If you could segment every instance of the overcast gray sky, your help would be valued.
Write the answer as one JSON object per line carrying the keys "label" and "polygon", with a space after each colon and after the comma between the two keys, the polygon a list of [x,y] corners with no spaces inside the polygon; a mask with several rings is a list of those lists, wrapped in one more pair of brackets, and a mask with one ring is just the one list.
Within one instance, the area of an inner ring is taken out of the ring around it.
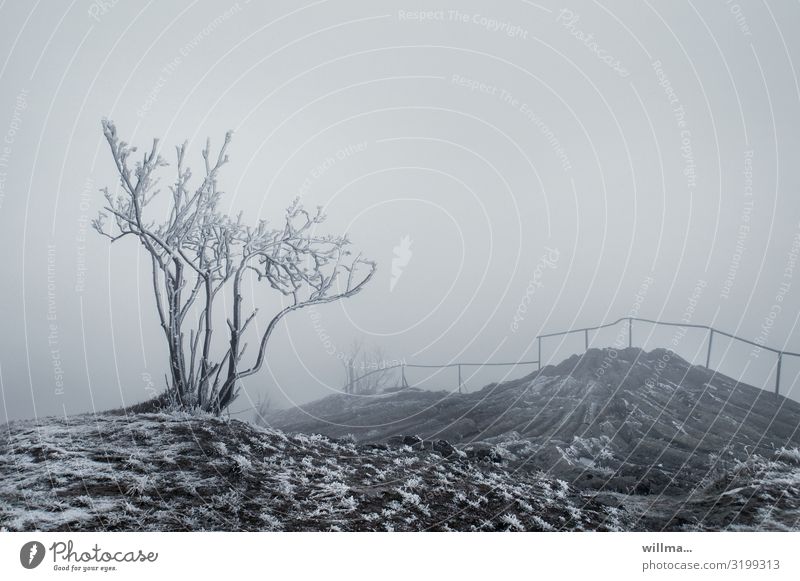
{"label": "overcast gray sky", "polygon": [[[97,189],[117,184],[99,120],[110,116],[126,140],[144,147],[159,136],[169,159],[173,145],[188,139],[195,165],[207,135],[218,143],[228,128],[236,131],[220,186],[227,192],[223,206],[252,220],[279,215],[295,196],[326,208],[330,233],[348,232],[356,247],[379,264],[377,277],[364,292],[351,300],[289,315],[271,343],[267,368],[247,382],[239,410],[268,393],[278,405],[307,401],[340,388],[343,375],[338,359],[355,337],[383,347],[388,358],[418,363],[534,360],[536,334],[607,322],[634,312],[643,317],[707,324],[775,347],[800,351],[795,332],[800,311],[800,211],[798,153],[800,95],[797,78],[799,5],[785,2],[467,2],[190,2],[72,1],[0,3],[0,242],[4,268],[0,283],[0,369],[4,414],[9,418],[100,410],[141,401],[162,384],[166,366],[144,256],[132,240],[111,246],[88,227],[103,201]],[[775,359],[717,338],[713,358],[722,371],[772,389]],[[701,364],[705,360],[703,333],[654,332],[643,326],[634,329],[637,345],[670,347]],[[582,347],[583,338],[546,341],[543,357],[554,362]],[[493,368],[468,379],[470,389],[530,370]],[[253,299],[266,314],[281,304],[274,292],[254,288]],[[800,361],[784,361],[783,392],[795,385]],[[441,373],[424,385],[452,389],[456,379]],[[593,337],[597,346],[613,344],[619,328]]]}

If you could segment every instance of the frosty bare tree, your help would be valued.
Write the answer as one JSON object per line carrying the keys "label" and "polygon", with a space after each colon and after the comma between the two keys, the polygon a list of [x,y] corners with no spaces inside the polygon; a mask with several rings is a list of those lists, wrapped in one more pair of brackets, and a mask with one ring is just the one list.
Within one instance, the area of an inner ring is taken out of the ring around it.
{"label": "frosty bare tree", "polygon": [[379,393],[396,382],[396,363],[388,362],[384,349],[380,347],[367,348],[362,339],[355,339],[351,344],[345,358],[341,359],[345,374],[345,380],[344,389],[345,393],[358,394],[362,395]]}
{"label": "frosty bare tree", "polygon": [[[103,189],[107,203],[93,223],[94,228],[114,242],[128,236],[137,238],[151,259],[152,285],[158,317],[167,342],[169,362],[167,384],[169,397],[179,408],[198,408],[220,414],[237,397],[242,379],[259,372],[265,360],[269,339],[280,320],[288,313],[307,306],[339,300],[357,294],[373,276],[377,266],[359,255],[352,256],[347,236],[317,235],[316,228],[325,220],[320,208],[307,212],[296,199],[286,212],[281,223],[275,227],[263,219],[253,226],[242,224],[241,214],[235,219],[218,212],[221,193],[217,183],[219,171],[228,161],[227,150],[231,140],[230,131],[215,155],[208,141],[202,152],[205,173],[195,188],[190,187],[192,172],[185,164],[186,143],[176,148],[176,179],[169,189],[171,196],[160,196],[158,169],[168,165],[160,155],[158,139],[138,161],[132,160],[136,148],[119,139],[114,123],[105,119],[102,125],[121,182],[118,193]],[[257,340],[255,355],[245,364],[246,332],[259,311],[244,309],[242,287],[246,280],[254,280],[256,288],[270,288],[284,295],[283,307],[272,316]],[[227,336],[225,353],[215,352],[213,340],[216,298],[220,292],[231,292],[231,312],[225,313]],[[160,221],[151,215],[159,212],[150,205],[164,197],[166,204]]]}

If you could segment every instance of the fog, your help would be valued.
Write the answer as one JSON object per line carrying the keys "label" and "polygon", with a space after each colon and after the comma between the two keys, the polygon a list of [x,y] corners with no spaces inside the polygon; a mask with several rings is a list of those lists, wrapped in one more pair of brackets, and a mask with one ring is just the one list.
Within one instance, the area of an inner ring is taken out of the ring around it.
{"label": "fog", "polygon": [[[242,0],[232,3],[5,3],[0,8],[0,238],[4,272],[0,280],[0,388],[4,419],[105,410],[142,401],[163,388],[167,362],[150,286],[149,259],[131,238],[111,244],[89,225],[104,203],[99,188],[119,185],[99,121],[113,118],[122,138],[144,149],[158,136],[164,156],[174,162],[173,146],[189,140],[189,161],[200,173],[205,139],[217,145],[232,128],[231,160],[220,176],[225,209],[254,224],[259,218],[277,219],[297,195],[309,208],[321,204],[329,217],[321,230],[350,236],[354,248],[378,263],[379,272],[364,291],[351,299],[289,314],[272,338],[265,367],[247,381],[231,412],[245,414],[262,397],[281,407],[325,396],[343,388],[342,360],[354,338],[382,348],[387,360],[423,364],[536,360],[536,335],[609,322],[627,316],[706,325],[781,350],[800,351],[795,331],[800,315],[800,210],[798,156],[800,97],[795,65],[800,43],[790,26],[800,18],[797,4],[744,2],[605,3],[461,2],[272,2],[264,6]],[[776,357],[716,336],[711,367],[772,391]],[[707,335],[699,330],[654,329],[642,323],[634,328],[635,346],[670,348],[699,364],[705,364]],[[282,304],[279,293],[253,283],[245,300],[260,307],[255,333]],[[464,377],[470,390],[533,370],[520,367],[472,369]],[[543,364],[583,350],[583,336],[544,341]],[[410,383],[450,391],[458,386],[452,370],[409,375]],[[799,398],[800,357],[783,360],[781,392]],[[622,326],[591,335],[593,346],[613,346]],[[174,179],[174,167],[163,168],[163,188]]]}

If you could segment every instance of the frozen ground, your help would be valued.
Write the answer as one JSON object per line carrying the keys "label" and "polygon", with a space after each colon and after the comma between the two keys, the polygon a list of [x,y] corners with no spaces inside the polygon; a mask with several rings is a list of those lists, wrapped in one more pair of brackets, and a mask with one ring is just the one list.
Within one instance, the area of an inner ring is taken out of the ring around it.
{"label": "frozen ground", "polygon": [[529,472],[510,473],[502,464],[488,459],[468,459],[460,452],[446,458],[437,452],[414,450],[407,446],[375,446],[261,429],[240,421],[227,421],[205,416],[142,414],[133,416],[101,415],[14,423],[4,427],[0,442],[0,527],[6,530],[79,531],[112,530],[501,530],[619,530],[629,527],[627,514],[623,509],[601,505],[556,478]]}
{"label": "frozen ground", "polygon": [[528,377],[467,394],[407,390],[375,397],[335,396],[270,417],[283,431],[201,415],[142,413],[89,415],[11,423],[0,428],[0,530],[415,530],[800,530],[800,405],[670,356],[666,366],[658,366],[668,354],[662,350],[646,353],[634,349],[620,351],[609,361],[607,351],[594,350]]}

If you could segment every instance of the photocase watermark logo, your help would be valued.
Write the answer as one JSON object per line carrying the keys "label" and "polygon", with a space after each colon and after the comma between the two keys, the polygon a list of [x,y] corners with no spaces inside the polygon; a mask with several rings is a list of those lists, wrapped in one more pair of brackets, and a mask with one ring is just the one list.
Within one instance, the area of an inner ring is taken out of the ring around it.
{"label": "photocase watermark logo", "polygon": [[605,49],[599,45],[595,37],[594,33],[581,30],[577,26],[581,19],[580,15],[575,13],[571,10],[565,8],[560,10],[556,18],[556,23],[560,23],[573,36],[588,48],[595,56],[598,60],[606,65],[623,78],[630,76],[630,71],[622,64],[620,60],[611,54]]}
{"label": "photocase watermark logo", "polygon": [[42,542],[34,541],[25,543],[20,550],[20,564],[27,569],[34,569],[42,563],[47,555],[51,556],[53,570],[57,572],[107,572],[118,571],[121,564],[127,565],[137,563],[153,563],[157,561],[159,553],[151,551],[147,552],[141,549],[135,550],[105,550],[96,543],[91,547],[76,548],[72,540],[54,542],[46,549]]}
{"label": "photocase watermark logo", "polygon": [[118,4],[119,0],[97,0],[90,5],[87,12],[88,12],[89,16],[97,22],[100,22],[102,16],[108,13]]}
{"label": "photocase watermark logo", "polygon": [[24,544],[20,551],[20,561],[23,567],[27,569],[33,569],[41,564],[45,556],[46,551],[44,545],[37,541],[32,541]]}
{"label": "photocase watermark logo", "polygon": [[403,273],[405,268],[409,263],[413,254],[411,250],[412,241],[409,235],[405,235],[400,240],[398,245],[394,246],[391,267],[390,292],[392,292]]}
{"label": "photocase watermark logo", "polygon": [[513,333],[517,332],[519,328],[519,324],[524,320],[528,312],[528,308],[532,302],[538,289],[543,286],[542,277],[545,269],[556,269],[561,254],[557,248],[553,249],[545,246],[545,252],[536,264],[532,275],[529,281],[524,294],[514,316],[510,326]]}

